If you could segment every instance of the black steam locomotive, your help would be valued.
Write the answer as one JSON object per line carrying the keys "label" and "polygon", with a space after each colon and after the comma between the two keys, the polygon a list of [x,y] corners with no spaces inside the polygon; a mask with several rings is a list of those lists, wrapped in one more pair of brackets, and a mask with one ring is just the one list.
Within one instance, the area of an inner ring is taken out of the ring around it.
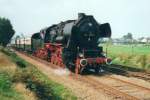
{"label": "black steam locomotive", "polygon": [[77,73],[81,73],[85,69],[94,69],[98,73],[100,69],[101,65],[109,63],[111,60],[107,58],[103,55],[103,48],[98,46],[99,42],[98,41],[100,38],[109,37],[111,36],[111,29],[109,23],[101,24],[96,21],[93,16],[89,15],[85,15],[84,13],[79,13],[78,18],[77,20],[68,20],[64,22],[54,25],[51,26],[41,30],[41,31],[32,35],[31,40],[31,47],[33,54],[34,55],[41,58],[46,59],[51,62],[62,67],[64,67],[64,66]]}

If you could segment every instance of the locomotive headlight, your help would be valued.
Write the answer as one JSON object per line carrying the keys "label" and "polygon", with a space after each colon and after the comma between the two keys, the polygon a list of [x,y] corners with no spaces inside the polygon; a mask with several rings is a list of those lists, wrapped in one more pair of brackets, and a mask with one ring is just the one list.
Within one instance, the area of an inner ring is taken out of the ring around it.
{"label": "locomotive headlight", "polygon": [[80,61],[80,65],[84,67],[85,66],[88,64],[87,61],[87,59],[81,59]]}
{"label": "locomotive headlight", "polygon": [[109,65],[111,65],[112,64],[112,60],[108,58],[106,60],[106,64]]}
{"label": "locomotive headlight", "polygon": [[79,57],[83,58],[84,56],[84,54],[83,53],[79,53]]}

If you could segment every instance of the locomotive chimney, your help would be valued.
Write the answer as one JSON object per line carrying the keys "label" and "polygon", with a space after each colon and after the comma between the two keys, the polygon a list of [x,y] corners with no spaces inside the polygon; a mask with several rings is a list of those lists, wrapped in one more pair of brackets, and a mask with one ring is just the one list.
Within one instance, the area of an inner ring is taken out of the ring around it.
{"label": "locomotive chimney", "polygon": [[80,19],[84,17],[85,15],[85,13],[78,13],[78,19]]}

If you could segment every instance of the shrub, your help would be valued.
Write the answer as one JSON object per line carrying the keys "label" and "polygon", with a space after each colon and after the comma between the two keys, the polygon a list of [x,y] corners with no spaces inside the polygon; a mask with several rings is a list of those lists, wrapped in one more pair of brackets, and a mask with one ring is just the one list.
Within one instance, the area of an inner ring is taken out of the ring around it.
{"label": "shrub", "polygon": [[16,61],[16,63],[19,67],[24,68],[26,67],[26,64],[24,62],[20,61]]}

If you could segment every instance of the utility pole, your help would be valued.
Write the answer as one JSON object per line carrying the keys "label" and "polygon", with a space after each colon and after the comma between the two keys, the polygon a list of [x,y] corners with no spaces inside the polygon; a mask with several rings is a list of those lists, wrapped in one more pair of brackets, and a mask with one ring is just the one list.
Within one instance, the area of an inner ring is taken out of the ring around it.
{"label": "utility pole", "polygon": [[24,42],[24,48],[23,48],[25,52],[26,47],[25,49],[25,38],[24,34],[21,34],[22,37]]}

